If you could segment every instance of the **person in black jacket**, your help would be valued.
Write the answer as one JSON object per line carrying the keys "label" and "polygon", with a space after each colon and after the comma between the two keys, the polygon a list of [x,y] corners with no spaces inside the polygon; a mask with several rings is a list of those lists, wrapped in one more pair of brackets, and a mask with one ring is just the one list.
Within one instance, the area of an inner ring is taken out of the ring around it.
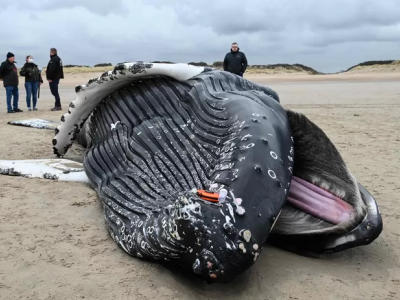
{"label": "person in black jacket", "polygon": [[38,88],[43,82],[39,69],[37,65],[33,63],[33,58],[30,54],[26,58],[26,62],[19,72],[21,76],[25,77],[26,100],[27,106],[29,111],[31,111],[31,99],[32,97],[33,110],[37,112],[36,103],[37,105]]}
{"label": "person in black jacket", "polygon": [[57,49],[51,47],[50,52],[50,60],[47,67],[46,72],[46,77],[49,82],[50,89],[52,94],[55,98],[55,104],[54,108],[50,109],[53,111],[58,111],[62,109],[61,106],[61,102],[58,90],[58,87],[60,79],[64,79],[63,66],[61,58],[57,55]]}
{"label": "person in black jacket", "polygon": [[[18,88],[19,80],[17,70],[15,63],[15,55],[9,51],[7,54],[7,60],[2,63],[0,67],[0,78],[3,82],[3,84],[6,90],[6,95],[7,109],[8,113],[23,112],[18,108],[19,92]],[[11,107],[11,100],[13,97],[13,102]]]}
{"label": "person in black jacket", "polygon": [[240,49],[237,43],[232,43],[230,52],[226,54],[226,55],[223,62],[223,67],[224,71],[227,71],[240,76],[244,76],[243,75],[248,65],[246,56],[243,52],[239,51]]}

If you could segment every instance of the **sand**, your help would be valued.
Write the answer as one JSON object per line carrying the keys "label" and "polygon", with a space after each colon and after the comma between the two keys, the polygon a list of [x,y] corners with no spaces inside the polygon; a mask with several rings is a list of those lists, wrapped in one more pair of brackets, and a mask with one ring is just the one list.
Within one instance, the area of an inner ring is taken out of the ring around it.
{"label": "sand", "polygon": [[[268,85],[277,91],[285,107],[304,113],[324,130],[336,145],[355,176],[376,198],[383,216],[384,230],[380,237],[370,245],[315,259],[300,256],[266,245],[258,261],[253,267],[230,284],[212,285],[203,284],[160,266],[130,257],[117,247],[106,231],[102,212],[94,191],[84,184],[0,176],[0,294],[1,299],[222,299],[400,299],[400,208],[398,204],[400,188],[400,132],[400,72],[373,74],[348,74],[317,76],[301,75],[245,75],[251,80]],[[40,118],[58,121],[74,97],[74,85],[86,82],[93,74],[75,74],[61,83],[60,92],[64,109],[62,113],[48,111],[54,103],[47,84],[43,85],[37,112],[26,112],[24,84],[20,83],[20,107],[25,112],[17,114],[7,114],[4,89],[0,89],[0,159],[53,158],[51,141],[54,131],[27,128],[8,125],[6,121],[31,118]],[[80,155],[79,147],[74,146],[68,155]]]}

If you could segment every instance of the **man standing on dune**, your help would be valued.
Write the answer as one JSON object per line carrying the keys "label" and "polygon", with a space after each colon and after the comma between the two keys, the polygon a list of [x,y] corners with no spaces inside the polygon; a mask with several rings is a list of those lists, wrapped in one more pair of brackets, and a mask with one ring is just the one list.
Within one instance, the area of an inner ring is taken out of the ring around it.
{"label": "man standing on dune", "polygon": [[51,111],[58,111],[62,109],[61,104],[60,95],[59,97],[58,87],[60,79],[64,79],[63,66],[61,58],[57,55],[57,49],[55,48],[51,48],[50,51],[50,60],[47,67],[46,72],[46,77],[49,82],[50,89],[52,94],[55,98],[55,104],[54,108],[51,109]]}
{"label": "man standing on dune", "polygon": [[[6,95],[7,109],[8,113],[23,112],[18,108],[19,92],[18,88],[19,80],[17,71],[17,67],[15,65],[15,57],[13,53],[9,52],[7,54],[7,60],[2,63],[0,67],[0,77],[6,90]],[[10,102],[13,97],[13,103]]]}
{"label": "man standing on dune", "polygon": [[232,73],[243,77],[243,75],[248,65],[246,56],[243,52],[239,51],[240,49],[237,43],[232,43],[231,48],[231,52],[227,53],[224,59],[223,66],[224,71],[227,71]]}

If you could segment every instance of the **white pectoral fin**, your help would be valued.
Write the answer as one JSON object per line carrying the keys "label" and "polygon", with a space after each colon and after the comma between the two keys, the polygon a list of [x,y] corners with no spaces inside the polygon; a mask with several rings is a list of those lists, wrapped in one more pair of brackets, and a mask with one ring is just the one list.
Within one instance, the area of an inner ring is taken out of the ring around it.
{"label": "white pectoral fin", "polygon": [[0,160],[0,175],[19,176],[33,178],[40,178],[63,181],[89,182],[87,175],[84,171],[83,164],[67,159],[36,159],[32,160]]}
{"label": "white pectoral fin", "polygon": [[85,121],[99,103],[107,96],[121,88],[131,83],[139,81],[143,79],[158,76],[168,76],[180,81],[185,81],[204,72],[206,68],[180,63],[176,64],[158,63],[134,62],[119,64],[112,70],[105,72],[96,78],[90,79],[87,84],[76,86],[76,99],[69,105],[68,112],[61,117],[61,122],[57,128],[56,133],[53,139],[53,146],[54,154],[60,156],[64,156],[70,145],[74,142],[76,135],[81,129]]}

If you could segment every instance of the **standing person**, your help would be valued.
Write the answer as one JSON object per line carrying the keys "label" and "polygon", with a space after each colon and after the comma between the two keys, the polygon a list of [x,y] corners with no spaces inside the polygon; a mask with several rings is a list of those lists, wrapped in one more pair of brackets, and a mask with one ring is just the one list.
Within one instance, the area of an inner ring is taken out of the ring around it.
{"label": "standing person", "polygon": [[223,68],[224,70],[243,77],[243,75],[248,65],[246,56],[243,52],[239,51],[240,49],[237,43],[235,42],[236,43],[232,43],[230,52],[226,54],[225,59],[224,57]]}
{"label": "standing person", "polygon": [[[19,93],[18,88],[19,80],[16,66],[15,65],[15,55],[9,51],[7,54],[7,60],[3,62],[0,67],[0,77],[6,90],[7,111],[10,113],[23,112],[18,107]],[[11,106],[11,100],[13,97],[13,102]]]}
{"label": "standing person", "polygon": [[63,66],[61,58],[57,55],[57,49],[55,48],[51,48],[50,51],[50,60],[47,67],[46,72],[46,77],[49,82],[50,89],[52,94],[55,98],[55,104],[54,108],[51,109],[51,111],[58,111],[62,109],[61,104],[60,95],[59,97],[58,87],[60,79],[64,79]]}
{"label": "standing person", "polygon": [[40,72],[37,65],[33,63],[33,58],[30,54],[26,58],[26,62],[19,72],[21,76],[25,77],[26,100],[27,106],[29,111],[31,111],[31,99],[32,97],[33,110],[37,112],[36,103],[37,105],[38,88],[43,82]]}

